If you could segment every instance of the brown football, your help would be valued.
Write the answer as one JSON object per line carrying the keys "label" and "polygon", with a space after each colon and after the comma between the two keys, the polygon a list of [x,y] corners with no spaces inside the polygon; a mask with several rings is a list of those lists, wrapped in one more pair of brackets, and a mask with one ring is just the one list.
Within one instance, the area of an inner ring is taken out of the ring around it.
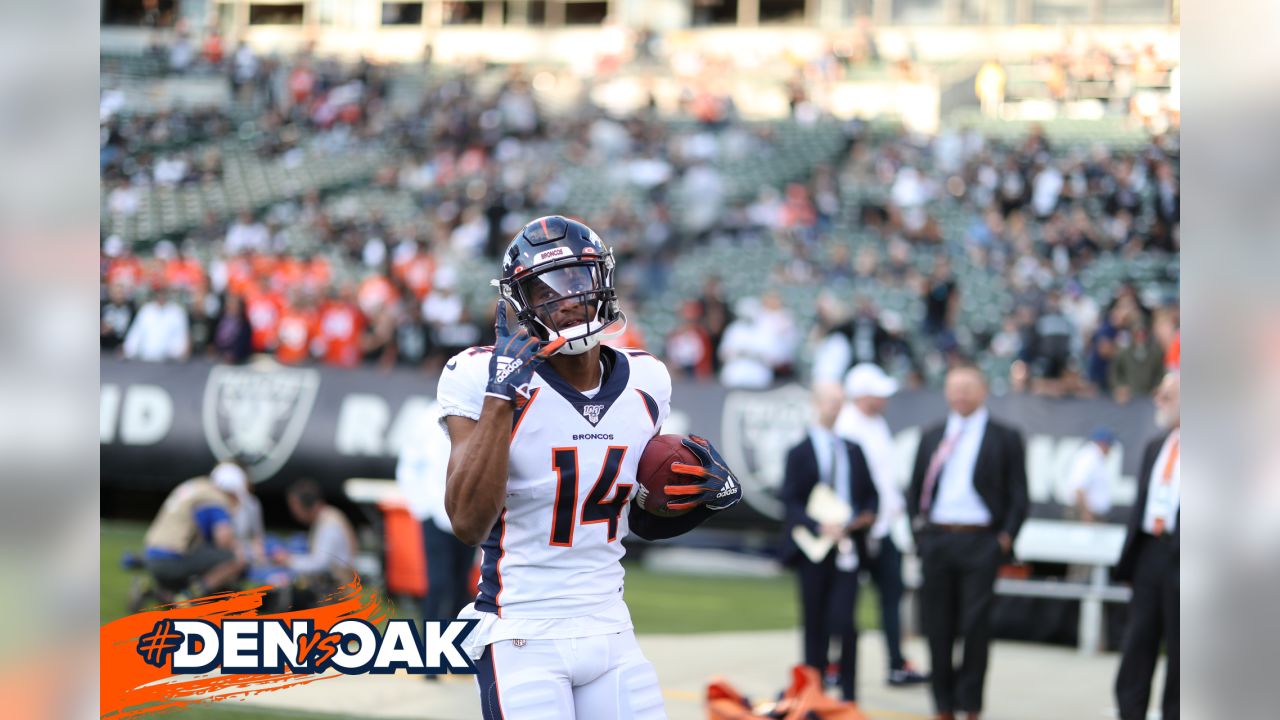
{"label": "brown football", "polygon": [[637,480],[640,486],[638,500],[644,510],[659,516],[670,517],[681,515],[688,511],[669,511],[664,508],[668,498],[664,488],[669,484],[689,484],[696,481],[696,478],[671,472],[670,465],[677,462],[693,465],[700,465],[697,457],[681,444],[683,436],[672,434],[657,435],[648,442],[641,456],[637,472]]}

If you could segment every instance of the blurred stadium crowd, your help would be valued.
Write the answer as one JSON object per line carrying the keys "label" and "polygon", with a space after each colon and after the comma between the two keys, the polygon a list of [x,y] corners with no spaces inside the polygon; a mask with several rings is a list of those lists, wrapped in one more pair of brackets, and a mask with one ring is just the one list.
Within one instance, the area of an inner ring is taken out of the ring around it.
{"label": "blurred stadium crowd", "polygon": [[[257,57],[246,45],[229,52],[207,41],[202,48],[169,49],[168,66],[224,72],[236,101],[224,109],[131,110],[118,90],[104,89],[101,106],[102,239],[101,351],[151,362],[213,357],[237,364],[260,352],[283,362],[436,368],[456,350],[487,340],[497,254],[525,221],[559,212],[585,219],[616,251],[620,298],[631,323],[616,343],[644,347],[664,358],[676,373],[742,387],[764,387],[785,378],[836,377],[852,363],[871,360],[914,387],[935,385],[954,361],[975,359],[1000,391],[1127,397],[1149,393],[1178,352],[1179,146],[1176,117],[1160,132],[1109,123],[998,124],[978,115],[947,124],[936,137],[913,134],[890,122],[837,121],[822,109],[824,62],[849,63],[845,48],[798,68],[788,84],[792,113],[785,121],[747,121],[699,75],[689,76],[674,116],[649,105],[619,118],[596,106],[586,90],[552,107],[539,90],[556,79],[521,68],[351,64],[315,57]],[[1155,61],[1141,51],[1123,62],[1096,52],[1044,61],[1065,76],[1118,83],[1116,70]]]}

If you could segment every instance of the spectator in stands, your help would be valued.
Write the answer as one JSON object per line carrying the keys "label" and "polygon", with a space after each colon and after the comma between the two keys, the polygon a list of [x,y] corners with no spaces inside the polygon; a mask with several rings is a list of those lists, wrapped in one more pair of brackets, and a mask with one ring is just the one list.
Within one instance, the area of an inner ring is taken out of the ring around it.
{"label": "spectator in stands", "polygon": [[211,67],[220,67],[222,63],[224,50],[222,36],[216,29],[212,29],[207,32],[201,51],[204,62]]}
{"label": "spectator in stands", "polygon": [[462,298],[456,291],[456,274],[449,267],[437,270],[432,292],[428,294],[422,305],[422,315],[431,330],[440,351],[445,357],[449,357],[477,343],[479,339],[478,330],[470,323],[467,308]]}
{"label": "spectator in stands", "polygon": [[994,357],[1004,359],[1011,359],[1021,356],[1024,341],[1023,334],[1020,329],[1016,315],[1008,315],[1002,322],[1001,329],[993,336],[988,348],[989,353]]}
{"label": "spectator in stands", "polygon": [[1101,391],[1110,393],[1110,365],[1118,350],[1119,344],[1126,340],[1129,327],[1137,313],[1131,300],[1119,299],[1112,305],[1094,334],[1090,345],[1088,363],[1088,379]]}
{"label": "spectator in stands", "polygon": [[1032,375],[1032,392],[1059,398],[1069,390],[1068,375],[1070,370],[1069,366],[1075,332],[1070,322],[1061,311],[1059,294],[1054,290],[1046,295],[1043,312],[1032,324],[1025,353]]}
{"label": "spectator in stands", "polygon": [[1061,298],[1061,308],[1077,334],[1072,344],[1085,345],[1097,327],[1101,311],[1096,301],[1085,293],[1078,282],[1069,281]]}
{"label": "spectator in stands", "polygon": [[213,335],[213,346],[218,358],[223,362],[231,364],[242,364],[252,355],[252,329],[244,302],[239,294],[231,293],[227,297],[221,315],[215,324]]}
{"label": "spectator in stands", "polygon": [[749,297],[741,299],[736,308],[736,318],[726,330],[719,348],[721,363],[720,380],[726,387],[737,388],[763,389],[770,386],[774,379],[773,363],[777,355],[773,338],[769,337],[760,323],[760,304],[758,299]]}
{"label": "spectator in stands", "polygon": [[312,348],[317,330],[317,317],[310,294],[304,292],[294,291],[291,296],[293,300],[284,307],[278,323],[275,353],[276,359],[283,364],[295,365],[307,362],[312,357]]}
{"label": "spectator in stands", "polygon": [[820,342],[814,353],[814,363],[812,375],[815,382],[840,382],[852,367],[864,363],[884,363],[890,336],[880,323],[876,306],[869,296],[860,296],[854,316],[851,320],[832,329]]}
{"label": "spectator in stands", "polygon": [[880,313],[880,322],[886,333],[887,337],[882,349],[882,367],[892,376],[903,380],[908,387],[919,388],[924,384],[923,367],[905,334],[905,325],[900,315],[894,312],[886,310]]}
{"label": "spectator in stands", "polygon": [[1164,351],[1155,340],[1143,321],[1135,319],[1128,342],[1119,347],[1109,366],[1108,382],[1113,398],[1120,403],[1127,403],[1132,397],[1146,397],[1157,387],[1165,372]]}
{"label": "spectator in stands", "polygon": [[355,301],[355,292],[350,283],[345,283],[338,288],[331,288],[328,299],[321,307],[318,324],[319,328],[316,345],[325,364],[338,367],[357,367],[361,361],[360,342],[364,332],[365,319]]}
{"label": "spectator in stands", "polygon": [[921,683],[928,681],[904,657],[901,646],[900,606],[904,588],[902,576],[902,557],[891,535],[893,528],[904,515],[905,501],[899,482],[899,472],[896,449],[889,426],[883,415],[888,399],[898,391],[898,384],[877,365],[866,362],[853,366],[844,379],[845,403],[838,416],[834,428],[836,434],[861,448],[867,462],[878,497],[877,515],[867,537],[864,564],[876,586],[880,609],[881,627],[886,644],[888,663],[888,683],[894,687]]}
{"label": "spectator in stands", "polygon": [[181,361],[187,359],[190,351],[188,317],[182,306],[173,301],[167,288],[160,283],[153,287],[152,298],[140,308],[124,340],[123,351],[126,358],[150,362]]}
{"label": "spectator in stands", "polygon": [[723,294],[719,278],[713,275],[706,278],[703,286],[702,293],[698,300],[700,306],[702,319],[710,338],[713,351],[712,361],[718,373],[720,366],[720,362],[718,353],[725,332],[733,317],[730,307]]}
{"label": "spectator in stands", "polygon": [[714,374],[713,357],[714,353],[710,335],[705,325],[700,304],[694,300],[688,300],[682,306],[681,314],[682,323],[668,335],[665,347],[665,356],[668,364],[676,375],[701,380],[710,379]]}
{"label": "spectator in stands", "polygon": [[925,311],[923,322],[924,331],[931,339],[952,332],[959,307],[959,291],[957,283],[951,272],[950,261],[944,256],[940,255],[935,258],[932,271],[926,282],[923,296]]}
{"label": "spectator in stands", "polygon": [[135,305],[129,298],[124,286],[116,282],[108,286],[108,296],[102,303],[100,309],[100,348],[105,351],[114,351],[122,345],[136,313]]}
{"label": "spectator in stands", "polygon": [[1096,522],[1104,520],[1111,508],[1111,490],[1117,479],[1109,459],[1110,450],[1115,445],[1115,434],[1107,427],[1097,427],[1091,434],[1072,459],[1067,482],[1067,490],[1070,495],[1075,519],[1085,522]]}
{"label": "spectator in stands", "polygon": [[292,554],[283,547],[273,548],[272,559],[276,565],[288,567],[295,577],[295,585],[301,585],[312,602],[329,594],[353,578],[357,539],[353,526],[342,511],[326,502],[318,484],[308,478],[294,481],[287,491],[287,500],[290,512],[297,521],[310,529],[305,554]]}
{"label": "spectator in stands", "polygon": [[1180,557],[1180,386],[1178,373],[1172,373],[1163,380],[1155,395],[1155,420],[1162,434],[1146,446],[1138,476],[1138,494],[1130,512],[1123,549],[1113,572],[1117,580],[1132,583],[1133,593],[1129,608],[1129,619],[1122,643],[1121,659],[1115,682],[1116,699],[1121,720],[1146,720],[1154,673],[1162,645],[1167,655],[1165,683],[1161,705],[1163,718],[1179,718],[1180,633],[1179,628]]}
{"label": "spectator in stands", "polygon": [[763,296],[760,303],[760,312],[755,324],[759,332],[770,340],[770,351],[769,361],[775,378],[789,378],[793,372],[792,363],[800,338],[792,314],[785,306],[777,291],[769,290]]}
{"label": "spectator in stands", "polygon": [[421,304],[410,295],[403,302],[402,309],[397,318],[394,334],[394,349],[396,362],[401,365],[419,368],[424,366],[429,355],[436,354],[431,331],[422,316]]}
{"label": "spectator in stands", "polygon": [[110,214],[126,218],[135,215],[141,207],[142,195],[141,191],[131,180],[127,178],[112,189],[108,195],[107,206]]}
{"label": "spectator in stands", "polygon": [[[991,611],[997,568],[1011,552],[1015,538],[1029,509],[1024,447],[1020,432],[990,418],[986,405],[987,380],[975,366],[956,366],[946,375],[945,394],[950,411],[946,421],[926,430],[921,439],[906,500],[922,565],[921,602],[930,649],[933,698],[939,717],[954,720],[956,711],[967,713],[969,720],[976,720],[981,711],[991,632]],[[963,659],[958,669],[953,662],[956,637],[963,638]]]}
{"label": "spectator in stands", "polygon": [[224,245],[224,252],[228,255],[238,255],[247,251],[251,251],[260,253],[267,252],[269,248],[270,235],[265,225],[255,219],[252,212],[248,210],[242,210],[238,215],[237,220],[228,227]]}

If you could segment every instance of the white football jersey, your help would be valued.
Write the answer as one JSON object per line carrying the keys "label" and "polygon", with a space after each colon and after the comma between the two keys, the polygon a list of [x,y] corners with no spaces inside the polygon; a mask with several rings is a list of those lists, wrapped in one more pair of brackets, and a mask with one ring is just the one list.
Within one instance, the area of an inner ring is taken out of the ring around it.
{"label": "white football jersey", "polygon": [[[627,506],[638,491],[636,474],[642,450],[663,424],[670,411],[671,380],[664,364],[646,352],[600,347],[607,372],[600,388],[589,397],[573,388],[547,364],[540,365],[530,385],[531,396],[516,408],[511,437],[506,503],[489,537],[482,543],[483,559],[476,609],[506,618],[570,618],[586,616],[619,600],[623,589],[622,540],[628,533]],[[492,347],[475,347],[456,355],[445,366],[436,396],[443,416],[457,415],[478,420],[484,398]]]}

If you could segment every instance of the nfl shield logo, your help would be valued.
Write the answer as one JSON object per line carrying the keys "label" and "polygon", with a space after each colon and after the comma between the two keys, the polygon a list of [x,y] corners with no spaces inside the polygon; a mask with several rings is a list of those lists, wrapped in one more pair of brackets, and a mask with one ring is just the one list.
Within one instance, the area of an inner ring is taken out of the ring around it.
{"label": "nfl shield logo", "polygon": [[298,444],[317,395],[320,378],[317,370],[289,368],[273,363],[236,367],[220,366],[212,369],[208,377],[203,402],[203,424],[207,442],[215,457],[222,459],[236,458],[246,465],[255,482],[269,478],[282,467]]}
{"label": "nfl shield logo", "polygon": [[581,407],[583,415],[593,426],[599,423],[600,418],[606,407],[604,404],[586,404]]}

